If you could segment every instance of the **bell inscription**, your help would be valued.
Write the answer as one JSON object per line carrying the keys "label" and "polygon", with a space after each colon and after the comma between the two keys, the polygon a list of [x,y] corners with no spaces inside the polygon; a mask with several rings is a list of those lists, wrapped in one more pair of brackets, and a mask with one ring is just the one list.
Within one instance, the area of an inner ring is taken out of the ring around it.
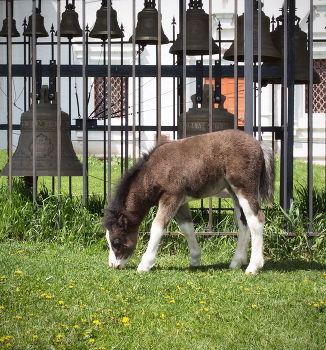
{"label": "bell inscription", "polygon": [[[191,100],[192,98],[193,106],[186,114],[186,137],[193,136],[209,132],[209,89],[209,85],[204,85],[202,108],[198,108],[198,105],[196,99],[196,95],[192,95]],[[213,107],[212,112],[212,131],[217,131],[227,129],[234,129],[234,115],[228,112],[223,106],[225,100],[225,96],[221,95],[221,101],[218,108]],[[183,114],[181,114],[178,119],[178,139],[183,138]]]}

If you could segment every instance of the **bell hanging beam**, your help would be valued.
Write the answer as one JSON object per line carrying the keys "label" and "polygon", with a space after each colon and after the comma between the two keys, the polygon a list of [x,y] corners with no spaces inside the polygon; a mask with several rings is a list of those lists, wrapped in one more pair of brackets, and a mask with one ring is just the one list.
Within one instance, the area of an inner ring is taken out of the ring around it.
{"label": "bell hanging beam", "polygon": [[[191,56],[192,55],[209,55],[209,40],[212,40],[212,54],[217,54],[221,51],[211,36],[211,33],[209,33],[209,16],[202,8],[203,5],[201,0],[190,0],[189,8],[186,12],[186,54]],[[180,31],[175,42],[171,47],[169,52],[172,54],[177,54],[181,55],[183,51],[183,24],[181,21],[180,26]]]}
{"label": "bell hanging beam", "polygon": [[[262,62],[274,61],[281,59],[281,54],[275,47],[272,41],[271,35],[269,30],[270,26],[270,18],[261,11],[261,35],[262,39],[261,58]],[[237,49],[237,57],[239,62],[244,62],[244,27],[245,15],[243,14],[237,18],[237,36],[238,40]],[[253,36],[253,46],[254,56],[253,58],[254,62],[258,62],[258,1],[254,0],[254,5]],[[225,52],[223,57],[225,60],[234,61],[234,41],[229,49]]]}
{"label": "bell hanging beam", "polygon": [[[101,7],[98,11],[97,9],[95,24],[89,34],[89,37],[93,38],[97,38],[103,40],[103,41],[107,40],[108,33],[107,14],[107,0],[102,0]],[[110,27],[111,35],[111,39],[124,37],[123,31],[121,29],[118,24],[117,17],[117,13],[110,4],[111,8],[110,15],[110,19],[111,29]]]}
{"label": "bell hanging beam", "polygon": [[[40,102],[36,106],[36,176],[58,176],[57,164],[58,160],[57,147],[57,105],[54,99],[51,104],[48,95],[48,86],[43,86],[41,90],[41,95]],[[30,110],[22,114],[21,119],[21,132],[16,150],[12,159],[12,176],[33,176],[33,105]],[[82,165],[75,154],[70,137],[70,116],[66,113],[61,111],[61,140],[62,144],[61,151],[61,176],[82,176]],[[9,176],[9,163],[2,170],[1,175],[5,176]]]}
{"label": "bell hanging beam", "polygon": [[[65,8],[67,9],[62,13],[62,19],[60,25],[60,36],[63,37],[68,37],[66,38],[71,39],[74,37],[81,37],[82,35],[82,30],[80,26],[78,18],[78,14],[75,10],[74,0],[71,4],[67,4]],[[56,34],[54,35],[57,35],[57,31]]]}
{"label": "bell hanging beam", "polygon": [[[136,28],[136,36],[135,40],[136,44],[139,44],[143,46],[150,45],[158,45],[158,23],[159,19],[158,16],[158,12],[155,7],[155,1],[151,0],[145,0],[145,6],[143,10],[139,12],[137,16],[138,20]],[[161,27],[161,44],[168,44],[169,40],[166,36],[163,31],[162,24]],[[130,44],[132,41],[132,35],[129,40]]]}

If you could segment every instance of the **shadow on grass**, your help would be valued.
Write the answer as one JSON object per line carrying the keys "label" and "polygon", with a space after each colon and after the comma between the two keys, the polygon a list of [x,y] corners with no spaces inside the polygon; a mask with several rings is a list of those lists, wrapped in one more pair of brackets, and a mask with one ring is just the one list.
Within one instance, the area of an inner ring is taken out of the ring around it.
{"label": "shadow on grass", "polygon": [[[291,260],[286,258],[286,260],[274,261],[266,261],[264,267],[260,270],[260,274],[261,273],[269,271],[280,272],[292,272],[298,270],[303,270],[310,271],[308,270],[322,271],[326,271],[326,264],[314,261],[307,261],[296,259]],[[161,271],[165,270],[168,271],[172,271],[207,272],[213,270],[229,270],[229,262],[224,262],[226,263],[221,263],[208,265],[204,265],[194,268],[186,267],[170,266],[166,267],[157,265],[150,270],[154,271]],[[244,272],[246,268],[246,265],[241,268]]]}

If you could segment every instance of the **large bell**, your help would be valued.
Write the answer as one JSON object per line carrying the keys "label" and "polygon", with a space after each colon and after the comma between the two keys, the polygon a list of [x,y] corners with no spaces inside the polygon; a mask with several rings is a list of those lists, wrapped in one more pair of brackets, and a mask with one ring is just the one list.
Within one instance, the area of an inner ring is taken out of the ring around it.
{"label": "large bell", "polygon": [[[209,40],[212,40],[212,54],[217,54],[220,52],[219,48],[214,41],[209,32],[209,16],[202,8],[202,1],[196,1],[190,0],[189,8],[186,12],[186,54],[191,56],[192,55],[209,55]],[[175,42],[171,47],[169,52],[172,54],[182,54],[183,50],[183,20],[180,24],[180,31]]]}
{"label": "large bell", "polygon": [[[295,44],[294,73],[294,84],[309,84],[309,56],[307,48],[307,34],[301,30],[299,26],[299,22],[300,18],[296,17],[297,22],[295,25]],[[272,63],[264,63],[263,66],[283,66],[284,48],[284,25],[283,27],[284,16],[282,15],[277,18],[278,25],[271,34],[272,40],[275,46],[282,55],[282,59]],[[313,83],[318,84],[321,82],[320,77],[317,72],[313,69]],[[282,78],[268,78],[268,83],[281,84],[282,82]]]}
{"label": "large bell", "polygon": [[[79,23],[78,18],[78,14],[75,10],[75,6],[73,4],[69,4],[66,6],[66,10],[62,13],[62,19],[60,25],[60,36],[62,37],[66,37],[70,39],[74,37],[81,37],[82,35],[82,30]],[[54,35],[57,35],[57,31],[56,34]]]}
{"label": "large bell", "polygon": [[[191,96],[193,107],[189,109],[186,115],[186,137],[188,137],[203,134],[209,132],[209,84],[204,84],[202,107],[198,109],[198,102],[195,94]],[[212,132],[217,131],[234,128],[234,115],[228,111],[224,108],[225,96],[221,94],[221,100],[218,108],[214,108],[214,98],[212,99],[213,103],[212,116]],[[181,114],[178,119],[178,139],[183,138],[183,114]]]}
{"label": "large bell", "polygon": [[[3,26],[1,31],[0,32],[0,36],[3,37],[7,37],[8,35],[8,18],[5,18],[3,21]],[[17,30],[16,26],[16,22],[12,17],[11,19],[11,36],[14,37],[19,37],[20,35],[18,31]]]}
{"label": "large bell", "polygon": [[[50,103],[48,96],[48,86],[43,86],[41,90],[41,97],[40,102],[36,107],[36,176],[58,176],[57,163],[58,158],[57,149],[57,106],[55,102]],[[12,163],[12,176],[33,176],[33,105],[29,111],[23,113],[21,117],[21,132],[16,150],[13,156]],[[70,137],[70,119],[67,113],[61,112],[61,173],[62,176],[82,176],[82,165],[79,161],[74,151]],[[8,176],[9,172],[9,165],[7,164],[2,170],[1,175]]]}
{"label": "large bell", "polygon": [[[145,0],[145,7],[142,11],[138,13],[138,20],[136,28],[136,36],[135,40],[136,44],[139,44],[143,46],[148,45],[158,45],[158,12],[155,8],[155,1],[151,0]],[[166,36],[163,31],[162,24],[161,26],[161,44],[165,44],[169,43],[169,39]],[[129,42],[132,42],[132,35],[129,40]]]}
{"label": "large bell", "polygon": [[[279,60],[281,57],[280,53],[275,47],[272,42],[271,35],[269,30],[270,26],[270,18],[261,11],[261,53],[261,61],[264,62]],[[244,14],[243,14],[237,18],[237,29],[238,33],[237,38],[237,57],[239,62],[244,62]],[[253,48],[254,56],[253,58],[254,62],[258,62],[258,4],[255,0],[253,23]],[[229,49],[225,52],[223,58],[226,60],[234,61],[234,41]]]}
{"label": "large bell", "polygon": [[[89,34],[89,37],[94,38],[98,38],[104,41],[107,40],[108,33],[107,26],[108,26],[107,21],[107,0],[103,0],[101,8],[97,10],[95,23],[92,29]],[[111,4],[110,18],[111,30],[111,39],[124,37],[123,31],[121,29],[118,24],[117,17],[117,12],[113,9]]]}
{"label": "large bell", "polygon": [[[37,13],[36,11],[36,37],[48,37],[49,35],[44,26],[44,18],[40,13],[38,9],[36,9]],[[33,21],[33,15],[30,15],[29,17],[28,24],[26,28],[23,33],[24,36],[32,37],[33,33],[32,31],[33,27],[32,25]]]}

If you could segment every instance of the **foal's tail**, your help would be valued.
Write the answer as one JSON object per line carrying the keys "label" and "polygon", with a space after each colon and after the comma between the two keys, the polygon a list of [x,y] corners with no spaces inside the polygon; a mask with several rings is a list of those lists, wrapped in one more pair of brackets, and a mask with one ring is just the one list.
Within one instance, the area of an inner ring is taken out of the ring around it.
{"label": "foal's tail", "polygon": [[275,176],[274,161],[274,157],[272,149],[263,144],[261,144],[261,148],[263,152],[265,163],[263,170],[261,174],[259,189],[261,198],[266,204],[273,204],[274,196],[274,182]]}

